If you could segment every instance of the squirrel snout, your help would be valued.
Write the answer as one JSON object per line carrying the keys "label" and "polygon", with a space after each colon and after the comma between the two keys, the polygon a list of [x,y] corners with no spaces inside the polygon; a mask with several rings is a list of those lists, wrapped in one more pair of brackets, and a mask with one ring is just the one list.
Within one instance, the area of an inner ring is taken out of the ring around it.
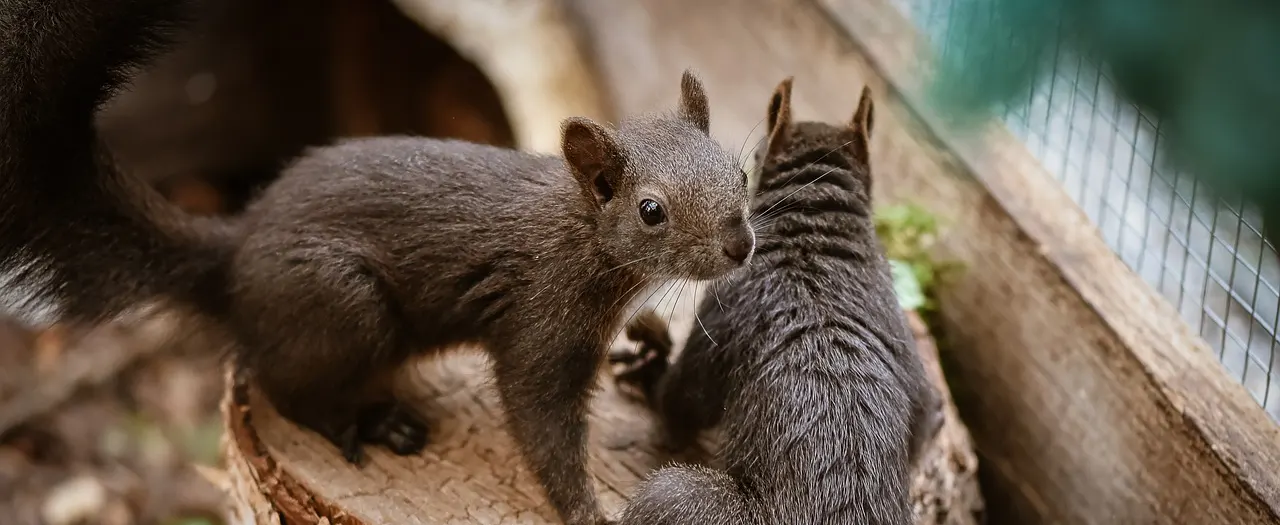
{"label": "squirrel snout", "polygon": [[737,263],[744,263],[750,255],[754,246],[754,241],[753,237],[749,231],[742,231],[723,244],[723,251],[726,256]]}

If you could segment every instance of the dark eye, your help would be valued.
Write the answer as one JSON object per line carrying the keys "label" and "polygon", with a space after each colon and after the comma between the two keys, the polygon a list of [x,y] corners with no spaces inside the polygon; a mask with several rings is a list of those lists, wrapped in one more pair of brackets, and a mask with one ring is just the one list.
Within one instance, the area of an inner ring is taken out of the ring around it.
{"label": "dark eye", "polygon": [[742,169],[741,174],[742,182],[744,186],[748,186],[748,175],[746,171]]}
{"label": "dark eye", "polygon": [[650,199],[644,199],[639,205],[639,213],[644,223],[650,226],[655,226],[665,221],[666,217],[664,210],[658,203]]}

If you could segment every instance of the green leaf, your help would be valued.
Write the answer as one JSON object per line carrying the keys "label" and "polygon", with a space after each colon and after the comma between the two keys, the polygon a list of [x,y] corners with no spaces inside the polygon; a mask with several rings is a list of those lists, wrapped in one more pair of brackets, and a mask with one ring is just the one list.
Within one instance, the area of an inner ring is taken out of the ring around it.
{"label": "green leaf", "polygon": [[906,310],[915,310],[925,305],[926,299],[920,283],[910,265],[897,260],[889,260],[892,274],[895,293],[902,308]]}

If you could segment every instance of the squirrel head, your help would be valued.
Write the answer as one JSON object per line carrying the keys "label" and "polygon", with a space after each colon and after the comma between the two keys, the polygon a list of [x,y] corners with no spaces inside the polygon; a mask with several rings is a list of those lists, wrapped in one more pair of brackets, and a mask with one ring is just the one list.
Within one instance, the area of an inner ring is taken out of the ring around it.
{"label": "squirrel head", "polygon": [[749,203],[746,175],[737,160],[710,136],[708,100],[700,81],[688,70],[683,74],[681,99],[675,115],[634,117],[623,121],[614,132],[586,118],[569,118],[563,125],[563,153],[568,167],[579,183],[584,198],[590,203],[601,245],[616,264],[630,266],[637,273],[651,279],[676,278],[707,280],[717,278],[747,263],[755,248],[755,235],[747,219]]}
{"label": "squirrel head", "polygon": [[756,165],[760,167],[762,177],[779,174],[778,166],[803,158],[815,163],[820,162],[847,167],[862,185],[868,200],[871,193],[870,154],[869,143],[874,121],[874,106],[869,87],[863,87],[857,108],[849,121],[840,125],[809,121],[793,122],[791,114],[791,90],[793,79],[789,76],[779,84],[769,103],[767,114],[768,138],[755,153]]}

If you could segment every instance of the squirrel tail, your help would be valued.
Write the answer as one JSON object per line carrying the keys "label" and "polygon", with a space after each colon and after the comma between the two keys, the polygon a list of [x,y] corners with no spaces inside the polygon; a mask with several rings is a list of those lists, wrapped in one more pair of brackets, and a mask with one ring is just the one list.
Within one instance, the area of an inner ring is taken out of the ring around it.
{"label": "squirrel tail", "polygon": [[235,236],[231,223],[188,216],[142,181],[117,169],[93,125],[96,111],[128,80],[130,72],[155,56],[185,19],[189,2],[181,0],[7,0],[0,4],[0,308],[38,322],[66,319],[98,321],[113,317],[144,301],[164,298],[207,312],[225,309],[227,272]]}

